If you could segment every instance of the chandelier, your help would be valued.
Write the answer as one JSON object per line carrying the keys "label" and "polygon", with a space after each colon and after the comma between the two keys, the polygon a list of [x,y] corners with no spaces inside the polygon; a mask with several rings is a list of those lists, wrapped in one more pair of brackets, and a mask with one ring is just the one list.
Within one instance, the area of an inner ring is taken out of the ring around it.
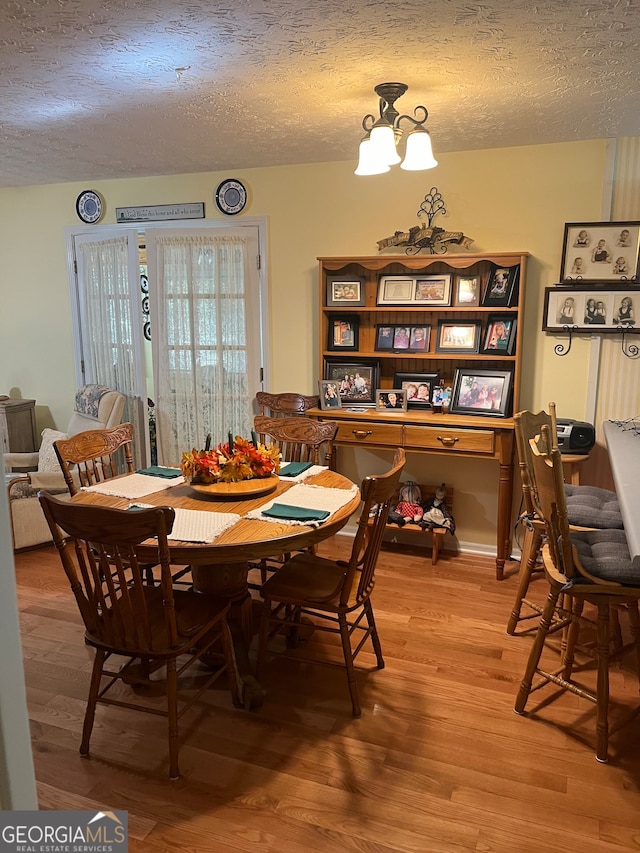
{"label": "chandelier", "polygon": [[[401,163],[401,169],[413,171],[424,170],[435,167],[437,163],[433,155],[429,133],[424,125],[428,117],[428,110],[419,104],[414,110],[415,119],[408,115],[400,115],[395,106],[395,101],[407,91],[408,85],[401,83],[381,83],[373,89],[379,97],[379,119],[368,113],[361,122],[366,134],[360,144],[358,165],[355,171],[355,175],[368,175],[379,174],[389,171],[391,166]],[[406,137],[404,161],[398,153],[397,147],[403,136],[403,131],[399,124],[406,120],[413,125]]]}

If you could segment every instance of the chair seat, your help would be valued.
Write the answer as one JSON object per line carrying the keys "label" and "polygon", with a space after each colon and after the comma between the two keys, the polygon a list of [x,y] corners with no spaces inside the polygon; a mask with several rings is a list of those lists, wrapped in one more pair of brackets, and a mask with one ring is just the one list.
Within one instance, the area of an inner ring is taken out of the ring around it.
{"label": "chair seat", "polygon": [[593,576],[604,580],[629,586],[640,587],[640,571],[633,566],[629,552],[625,533],[621,530],[597,530],[593,531],[570,531],[571,541],[578,555],[579,563]]}
{"label": "chair seat", "polygon": [[568,518],[570,525],[600,529],[623,529],[623,523],[618,499],[614,492],[593,486],[577,486],[565,484],[565,490]]}
{"label": "chair seat", "polygon": [[342,588],[347,568],[329,559],[319,557],[306,553],[300,553],[289,560],[262,585],[263,593],[274,599],[284,602],[305,600],[310,606],[313,602],[326,606],[337,602]]}
{"label": "chair seat", "polygon": [[[140,653],[154,658],[175,657],[177,650],[182,648],[188,650],[209,626],[216,614],[222,615],[229,607],[228,603],[214,596],[198,594],[184,590],[173,590],[177,633],[177,641],[175,645],[171,645],[167,642],[165,609],[163,603],[163,593],[160,586],[145,586],[142,590],[146,615],[136,620],[141,624],[147,619],[149,630],[148,646],[138,643]],[[108,651],[114,650],[112,644],[103,642],[100,630],[94,632],[86,631],[85,636],[88,643]],[[102,617],[100,624],[108,623],[112,615],[108,610]],[[129,638],[130,643],[135,644],[135,638]]]}

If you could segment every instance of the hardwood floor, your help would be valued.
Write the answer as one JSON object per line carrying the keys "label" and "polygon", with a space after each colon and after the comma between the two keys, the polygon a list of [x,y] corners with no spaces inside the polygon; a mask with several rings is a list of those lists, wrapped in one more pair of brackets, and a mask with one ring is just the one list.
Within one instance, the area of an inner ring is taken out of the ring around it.
{"label": "hardwood floor", "polygon": [[[263,708],[256,713],[234,709],[223,683],[181,719],[181,780],[171,783],[168,779],[165,720],[115,708],[98,707],[89,760],[78,753],[90,668],[90,651],[83,644],[81,622],[54,549],[49,548],[15,556],[24,654],[39,799],[42,808],[128,809],[131,851],[214,853],[334,853],[339,850],[367,853],[456,853],[463,850],[490,853],[620,853],[640,849],[640,718],[611,737],[612,763],[603,766],[594,761],[595,708],[572,694],[547,703],[548,687],[529,700],[535,716],[516,716],[513,704],[531,641],[531,634],[509,637],[504,633],[517,582],[517,563],[509,563],[505,580],[497,583],[492,559],[445,555],[432,567],[429,552],[386,546],[380,557],[373,601],[386,664],[384,671],[373,670],[374,655],[361,652],[359,681],[363,715],[353,720],[344,672],[273,657],[262,674],[267,693]],[[638,685],[633,661],[626,662],[612,672],[613,719],[638,699]],[[337,659],[336,638],[314,637],[307,645]],[[346,554],[351,541],[338,538],[319,547],[324,555]],[[545,584],[535,581],[535,594],[544,599]]]}

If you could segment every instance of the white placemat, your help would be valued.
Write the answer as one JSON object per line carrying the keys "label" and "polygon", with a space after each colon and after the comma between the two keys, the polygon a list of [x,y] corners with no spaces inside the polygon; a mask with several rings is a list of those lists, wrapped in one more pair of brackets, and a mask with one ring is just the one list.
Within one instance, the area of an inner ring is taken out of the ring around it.
{"label": "white placemat", "polygon": [[[348,489],[329,488],[315,485],[297,484],[286,492],[257,509],[248,512],[245,517],[283,524],[294,525],[302,525],[316,527],[324,523],[339,509],[351,501],[355,495],[359,494],[359,488],[355,485]],[[287,520],[272,518],[263,514],[264,510],[269,510],[274,503],[290,506],[329,511],[330,515],[322,521],[309,521]]]}
{"label": "white placemat", "polygon": [[177,508],[175,512],[175,521],[171,532],[168,536],[168,540],[177,540],[191,542],[213,542],[217,536],[241,519],[240,514],[230,513],[221,513],[206,511],[189,510]]}
{"label": "white placemat", "polygon": [[[294,476],[288,476],[281,474],[277,475],[284,481],[289,482],[302,482],[312,476],[323,472],[324,471],[328,470],[326,466],[312,465],[312,466],[299,474]],[[285,468],[288,463],[281,463],[282,468]]]}
{"label": "white placemat", "polygon": [[82,491],[94,492],[107,495],[132,499],[139,498],[184,483],[184,476],[168,479],[134,473],[123,477],[110,480],[88,487],[83,487]]}

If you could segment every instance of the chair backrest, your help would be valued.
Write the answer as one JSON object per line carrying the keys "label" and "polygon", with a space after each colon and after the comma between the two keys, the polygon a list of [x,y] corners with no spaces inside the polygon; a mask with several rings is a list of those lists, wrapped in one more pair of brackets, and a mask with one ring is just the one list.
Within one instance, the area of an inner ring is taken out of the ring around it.
{"label": "chair backrest", "polygon": [[305,395],[293,392],[286,392],[278,394],[273,394],[266,392],[256,392],[256,399],[259,409],[259,414],[274,417],[282,417],[298,415],[305,415],[308,410],[319,405],[319,395]]}
{"label": "chair backrest", "polygon": [[[360,602],[370,594],[374,584],[375,569],[391,504],[397,492],[399,482],[406,460],[405,451],[399,447],[395,453],[392,468],[385,474],[368,476],[363,479],[360,490],[363,503],[340,597],[340,604],[345,605],[352,601]],[[354,596],[354,587],[357,583]]]}
{"label": "chair backrest", "polygon": [[90,429],[107,429],[118,425],[121,421],[126,399],[122,393],[104,386],[95,384],[89,384],[78,389],[75,396],[74,410],[67,429],[67,434],[71,436]]}
{"label": "chair backrest", "polygon": [[535,511],[544,522],[547,535],[549,550],[555,569],[571,579],[578,573],[575,568],[565,494],[562,458],[557,443],[557,433],[554,440],[554,435],[549,424],[543,424],[539,435],[531,438],[528,443],[530,452],[532,483],[535,496]]}
{"label": "chair backrest", "polygon": [[533,477],[531,467],[531,450],[529,444],[530,440],[542,434],[542,428],[545,424],[550,429],[551,439],[557,448],[557,437],[555,403],[551,402],[549,406],[549,414],[543,410],[536,413],[526,410],[521,411],[514,415],[515,432],[525,511],[527,515],[534,516],[536,501],[533,485]]}
{"label": "chair backrest", "polygon": [[289,462],[311,462],[315,464],[329,465],[338,424],[331,421],[317,421],[304,417],[274,418],[258,415],[254,419],[254,427],[264,444],[269,437],[271,443],[275,443],[281,452],[283,459]]}
{"label": "chair backrest", "polygon": [[[133,655],[165,651],[175,645],[178,637],[167,535],[172,528],[176,512],[170,507],[159,507],[130,511],[64,501],[42,491],[39,498],[85,626],[88,637],[102,647]],[[161,567],[161,586],[144,589],[144,570],[137,558],[136,545],[157,536],[157,558],[152,561]],[[164,627],[150,622],[148,610],[151,595],[156,595],[163,600]]]}
{"label": "chair backrest", "polygon": [[131,443],[133,439],[133,425],[128,423],[102,430],[88,430],[66,439],[59,439],[53,445],[71,496],[78,492],[78,481],[81,486],[88,486],[116,476],[119,472],[115,455],[119,448],[123,447],[125,464],[128,473],[133,473],[134,469]]}

